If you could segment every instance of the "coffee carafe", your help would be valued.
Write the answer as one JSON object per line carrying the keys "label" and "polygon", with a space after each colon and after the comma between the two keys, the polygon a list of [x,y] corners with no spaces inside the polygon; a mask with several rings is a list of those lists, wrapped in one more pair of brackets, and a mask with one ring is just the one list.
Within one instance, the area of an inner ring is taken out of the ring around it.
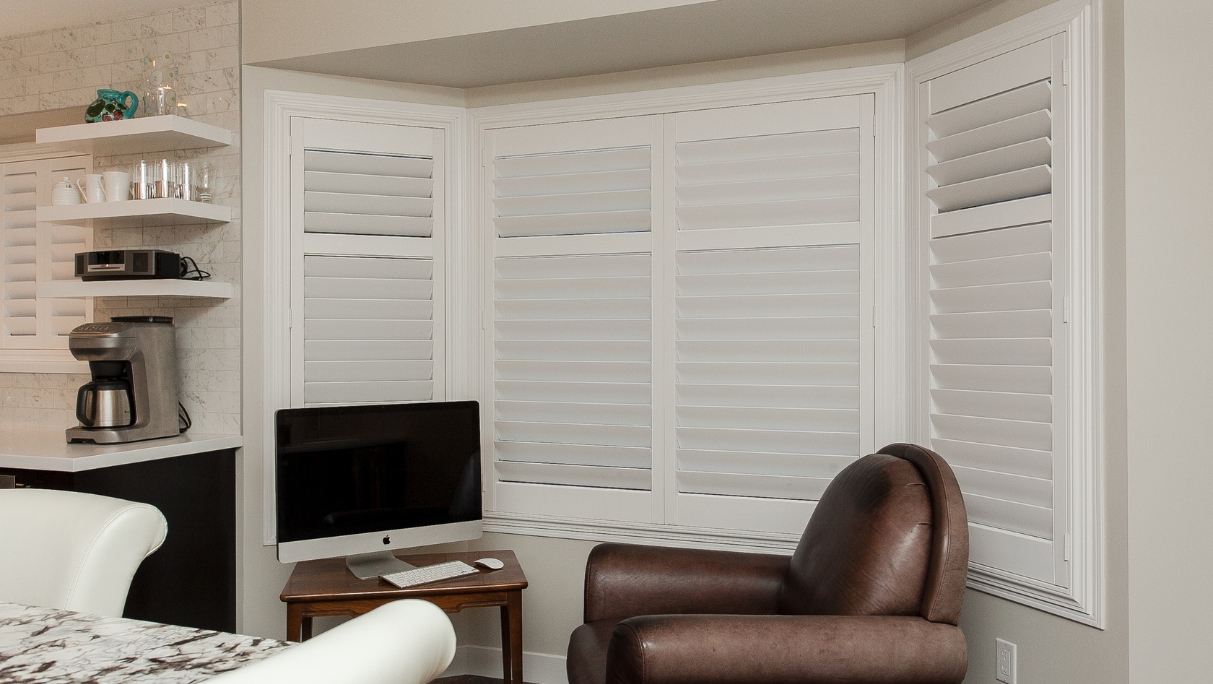
{"label": "coffee carafe", "polygon": [[109,378],[92,381],[81,386],[78,391],[76,407],[76,416],[82,426],[88,428],[109,428],[129,426],[133,421],[133,397],[129,381],[119,378]]}
{"label": "coffee carafe", "polygon": [[68,346],[74,357],[89,362],[91,381],[80,387],[77,397],[76,415],[81,425],[66,430],[68,442],[121,443],[177,435],[180,431],[178,419],[178,383],[175,354],[175,333],[171,318],[158,316],[113,317],[109,323],[89,323],[76,327],[69,335]]}

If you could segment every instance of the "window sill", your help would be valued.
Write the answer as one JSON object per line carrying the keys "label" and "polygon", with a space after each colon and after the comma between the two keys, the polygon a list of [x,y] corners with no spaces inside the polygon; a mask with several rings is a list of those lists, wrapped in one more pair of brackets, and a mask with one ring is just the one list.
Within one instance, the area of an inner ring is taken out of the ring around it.
{"label": "window sill", "polygon": [[601,542],[612,542],[732,551],[791,555],[799,540],[799,535],[687,527],[652,523],[638,523],[541,516],[485,511],[483,530],[488,532]]}
{"label": "window sill", "polygon": [[1018,603],[1076,622],[1100,629],[1106,628],[1092,597],[1087,597],[1084,602],[1063,588],[1026,578],[998,569],[969,562],[967,588]]}
{"label": "window sill", "polygon": [[44,373],[83,374],[89,372],[88,362],[76,360],[67,349],[38,350],[0,349],[0,373]]}

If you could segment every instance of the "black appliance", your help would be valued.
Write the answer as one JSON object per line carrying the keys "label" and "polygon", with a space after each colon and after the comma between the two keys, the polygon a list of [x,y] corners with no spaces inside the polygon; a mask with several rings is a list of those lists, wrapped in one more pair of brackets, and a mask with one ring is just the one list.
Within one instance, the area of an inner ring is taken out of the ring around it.
{"label": "black appliance", "polygon": [[180,255],[173,252],[158,250],[142,249],[138,250],[107,250],[76,253],[74,275],[85,281],[131,279],[173,279],[182,277],[184,268]]}

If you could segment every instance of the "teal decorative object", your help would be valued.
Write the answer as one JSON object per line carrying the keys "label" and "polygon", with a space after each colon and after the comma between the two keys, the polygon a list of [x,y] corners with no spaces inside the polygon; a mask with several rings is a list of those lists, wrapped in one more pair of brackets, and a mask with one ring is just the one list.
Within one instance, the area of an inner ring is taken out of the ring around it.
{"label": "teal decorative object", "polygon": [[85,119],[88,123],[132,118],[138,106],[139,101],[137,96],[133,93],[128,91],[121,92],[111,89],[99,89],[97,93],[99,98],[88,106]]}

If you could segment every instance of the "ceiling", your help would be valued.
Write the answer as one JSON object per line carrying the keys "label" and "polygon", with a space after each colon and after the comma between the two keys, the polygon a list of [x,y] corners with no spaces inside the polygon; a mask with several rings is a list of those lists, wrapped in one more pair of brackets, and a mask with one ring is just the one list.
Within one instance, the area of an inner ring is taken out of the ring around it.
{"label": "ceiling", "polygon": [[162,10],[215,1],[206,0],[100,0],[0,0],[0,38],[42,31],[50,29],[80,26],[117,18],[138,16]]}
{"label": "ceiling", "polygon": [[263,66],[344,76],[463,88],[590,75],[903,38],[981,5],[987,0],[717,0],[661,9],[532,26],[288,58],[256,63]]}

